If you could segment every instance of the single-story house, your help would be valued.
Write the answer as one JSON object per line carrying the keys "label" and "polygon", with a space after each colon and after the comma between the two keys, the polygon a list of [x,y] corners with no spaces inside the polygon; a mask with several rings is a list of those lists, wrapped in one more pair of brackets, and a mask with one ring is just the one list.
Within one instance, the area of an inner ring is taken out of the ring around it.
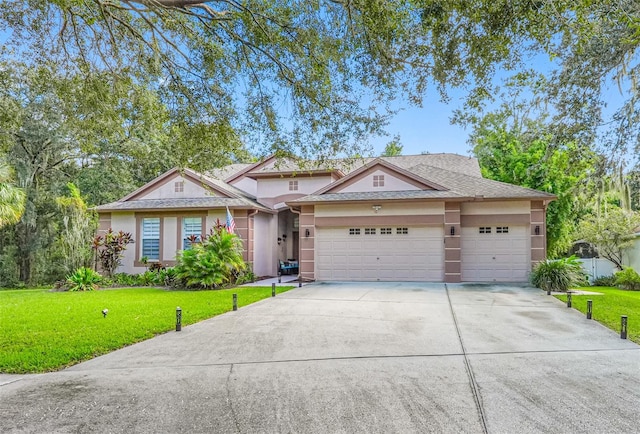
{"label": "single-story house", "polygon": [[237,233],[244,242],[244,258],[258,276],[275,276],[281,260],[297,265],[301,278],[306,280],[419,281],[455,282],[467,281],[514,282],[526,281],[532,265],[546,257],[545,217],[547,207],[555,195],[482,178],[477,159],[446,153],[407,156],[368,158],[355,161],[331,161],[302,168],[294,161],[277,161],[273,156],[254,164],[235,164],[204,174],[187,169],[170,170],[118,201],[97,207],[100,217],[100,230],[111,228],[132,233],[135,243],[128,248],[119,271],[133,273],[144,272],[143,257],[170,265],[175,263],[176,252],[188,246],[187,236],[206,234],[217,221],[226,222],[226,208],[233,214]]}

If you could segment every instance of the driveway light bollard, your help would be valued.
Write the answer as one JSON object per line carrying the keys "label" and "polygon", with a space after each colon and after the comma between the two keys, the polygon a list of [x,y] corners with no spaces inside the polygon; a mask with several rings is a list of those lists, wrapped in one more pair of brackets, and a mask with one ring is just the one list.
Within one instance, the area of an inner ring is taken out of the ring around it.
{"label": "driveway light bollard", "polygon": [[278,272],[278,283],[281,283],[281,277],[282,273],[280,272]]}
{"label": "driveway light bollard", "polygon": [[549,281],[545,282],[547,283],[546,287],[547,291],[547,295],[551,295],[551,282]]}
{"label": "driveway light bollard", "polygon": [[237,311],[237,295],[235,292],[233,295],[233,311]]}
{"label": "driveway light bollard", "polygon": [[182,311],[180,307],[177,307],[176,310],[176,331],[181,331],[181,327]]}
{"label": "driveway light bollard", "polygon": [[274,283],[272,283],[272,297],[275,297],[276,295],[276,284]]}
{"label": "driveway light bollard", "polygon": [[621,339],[627,339],[627,323],[628,323],[627,319],[628,319],[626,315],[622,315],[621,318],[621,331],[620,335]]}
{"label": "driveway light bollard", "polygon": [[572,293],[573,292],[569,291],[567,293],[567,307],[570,308],[572,307]]}
{"label": "driveway light bollard", "polygon": [[587,307],[586,318],[588,319],[592,319],[592,300],[587,300]]}

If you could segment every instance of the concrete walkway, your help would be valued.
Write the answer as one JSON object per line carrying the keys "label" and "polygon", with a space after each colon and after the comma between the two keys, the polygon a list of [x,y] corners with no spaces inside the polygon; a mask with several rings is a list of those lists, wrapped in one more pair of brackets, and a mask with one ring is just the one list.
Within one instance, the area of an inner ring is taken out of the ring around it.
{"label": "concrete walkway", "polygon": [[276,277],[259,280],[255,282],[251,282],[246,284],[240,286],[270,286],[275,283],[277,287],[278,286],[297,286],[297,282],[298,276],[296,275],[282,275],[280,278]]}
{"label": "concrete walkway", "polygon": [[640,348],[541,291],[529,288],[477,285],[351,283],[345,284],[311,284],[220,316],[95,359],[57,373],[28,376],[0,386],[0,432],[228,433],[281,432],[327,433],[412,432],[488,433],[571,432],[611,433],[640,431]]}

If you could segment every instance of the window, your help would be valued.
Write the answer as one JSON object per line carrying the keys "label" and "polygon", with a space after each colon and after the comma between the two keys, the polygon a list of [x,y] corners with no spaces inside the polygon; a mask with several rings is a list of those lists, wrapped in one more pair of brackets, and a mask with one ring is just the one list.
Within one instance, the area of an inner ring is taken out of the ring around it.
{"label": "window", "polygon": [[398,227],[400,228],[396,228],[396,234],[400,234],[404,235],[408,234],[408,228],[404,227],[402,228]]}
{"label": "window", "polygon": [[509,233],[509,228],[507,227],[496,227],[496,233]]}
{"label": "window", "polygon": [[479,227],[479,233],[482,234],[490,234],[491,232],[491,227]]}
{"label": "window", "polygon": [[349,231],[349,235],[360,235],[361,231],[359,228],[350,228]]}
{"label": "window", "polygon": [[380,234],[383,235],[388,235],[392,234],[392,228],[381,228],[380,230]]}
{"label": "window", "polygon": [[184,192],[184,181],[179,181],[174,183],[174,188],[175,192]]}
{"label": "window", "polygon": [[289,181],[289,191],[297,191],[298,189],[298,181],[296,180],[294,181]]}
{"label": "window", "polygon": [[193,236],[197,241],[201,241],[202,228],[202,218],[198,217],[186,217],[182,219],[183,246],[183,250],[187,250],[191,247]]}
{"label": "window", "polygon": [[149,260],[160,260],[160,255],[159,251],[160,247],[160,217],[154,218],[142,218],[142,248],[141,255]]}
{"label": "window", "polygon": [[384,175],[373,175],[373,187],[383,187],[384,185]]}
{"label": "window", "polygon": [[365,228],[365,235],[376,235],[376,228]]}

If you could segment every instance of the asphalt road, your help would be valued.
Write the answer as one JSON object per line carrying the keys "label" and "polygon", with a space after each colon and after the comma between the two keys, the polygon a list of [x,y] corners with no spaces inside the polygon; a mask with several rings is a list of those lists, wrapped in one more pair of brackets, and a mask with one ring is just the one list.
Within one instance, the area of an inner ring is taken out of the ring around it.
{"label": "asphalt road", "polygon": [[0,375],[0,432],[57,433],[121,432],[134,433],[228,433],[281,432],[318,433],[422,432],[481,433],[575,432],[606,433],[640,431],[640,348],[539,290],[512,286],[368,283],[312,284],[255,304],[112,353],[56,373],[21,376]]}

